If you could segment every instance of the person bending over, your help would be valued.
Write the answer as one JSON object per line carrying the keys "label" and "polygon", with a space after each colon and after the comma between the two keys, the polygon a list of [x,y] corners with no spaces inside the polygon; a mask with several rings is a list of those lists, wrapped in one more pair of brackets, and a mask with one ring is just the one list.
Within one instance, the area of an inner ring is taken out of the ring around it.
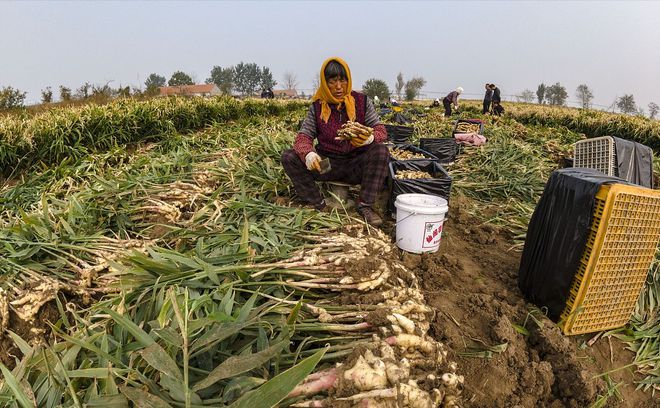
{"label": "person bending over", "polygon": [[454,109],[458,109],[459,105],[458,104],[459,95],[463,92],[463,87],[457,87],[455,91],[453,91],[448,94],[443,99],[443,104],[445,111],[445,117],[451,116],[452,112],[452,104]]}

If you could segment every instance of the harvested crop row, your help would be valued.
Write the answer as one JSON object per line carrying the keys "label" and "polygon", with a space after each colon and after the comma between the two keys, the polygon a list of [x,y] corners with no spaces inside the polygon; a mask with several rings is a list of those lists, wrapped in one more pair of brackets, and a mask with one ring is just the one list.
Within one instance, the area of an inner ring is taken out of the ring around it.
{"label": "harvested crop row", "polygon": [[479,133],[480,129],[480,125],[479,124],[475,124],[464,122],[459,122],[456,127],[456,133]]}
{"label": "harvested crop row", "polygon": [[[327,348],[324,365],[337,360],[337,365],[323,367],[296,388],[291,389],[286,404],[313,404],[307,406],[395,406],[398,401],[408,401],[406,406],[455,406],[463,379],[456,374],[457,366],[448,360],[444,346],[427,336],[431,311],[425,304],[415,276],[396,260],[389,240],[384,234],[366,235],[359,226],[342,233],[315,239],[313,248],[303,250],[284,260],[241,264],[205,264],[190,255],[174,255],[153,246],[142,254],[99,264],[98,277],[109,287],[139,279],[146,272],[159,275],[157,284],[145,283],[120,302],[103,302],[92,307],[91,313],[77,313],[80,324],[58,334],[60,347],[45,349],[48,358],[59,358],[77,344],[89,344],[88,350],[79,350],[71,366],[104,369],[105,356],[94,351],[103,347],[101,333],[113,333],[142,344],[132,352],[116,350],[113,365],[117,371],[130,375],[135,383],[124,391],[125,398],[132,399],[138,384],[151,385],[148,395],[172,404],[178,400],[171,393],[173,385],[158,379],[163,369],[153,370],[150,354],[157,349],[172,359],[168,370],[172,375],[185,377],[190,400],[202,403],[220,398],[232,400],[227,388],[213,385],[217,383],[226,385],[232,378],[217,375],[227,352],[232,349],[234,365],[264,353],[265,363],[276,357],[282,368],[296,363],[298,359]],[[24,350],[26,354],[21,364],[27,368],[24,382],[36,386],[48,369],[39,363],[40,358]],[[190,315],[188,299],[213,295],[223,301]],[[243,316],[229,325],[207,319],[230,305]],[[71,396],[62,390],[65,372],[55,372],[48,377],[47,382],[65,403]],[[216,286],[208,267],[228,278],[250,271],[244,282]],[[324,293],[335,291],[365,299],[363,304],[337,304],[334,297]],[[223,338],[213,334],[228,330],[237,324],[244,327],[235,333],[243,340]],[[267,328],[270,348],[257,351],[261,328]],[[149,310],[143,308],[145,299],[161,299],[160,306]],[[189,344],[187,349],[172,348],[178,338]],[[180,332],[187,324],[199,328],[193,333]],[[93,384],[82,382],[77,385],[83,391]],[[311,301],[302,303],[298,300],[303,292]],[[28,306],[37,297],[20,302],[22,306]],[[218,365],[209,373],[208,361]],[[277,316],[289,316],[286,324]],[[250,344],[251,353],[246,354],[245,344]],[[118,336],[110,343],[122,342]],[[37,310],[42,304],[32,303]],[[8,298],[10,305],[17,300]]]}
{"label": "harvested crop row", "polygon": [[398,179],[428,179],[433,178],[433,176],[427,172],[415,170],[400,170],[395,174],[395,178]]}
{"label": "harvested crop row", "polygon": [[395,148],[390,150],[390,154],[394,159],[399,160],[425,159],[426,158],[423,154],[401,149],[400,149]]}

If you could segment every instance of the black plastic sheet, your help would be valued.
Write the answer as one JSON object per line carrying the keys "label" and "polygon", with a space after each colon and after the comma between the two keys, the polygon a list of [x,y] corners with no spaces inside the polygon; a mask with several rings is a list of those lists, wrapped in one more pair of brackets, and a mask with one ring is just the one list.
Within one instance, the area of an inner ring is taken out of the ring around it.
{"label": "black plastic sheet", "polygon": [[421,138],[419,144],[420,148],[436,156],[441,163],[450,163],[454,161],[459,152],[459,146],[454,138]]}
{"label": "black plastic sheet", "polygon": [[614,137],[617,169],[617,177],[638,185],[649,188],[653,188],[653,153],[652,149],[642,144],[636,142]]}
{"label": "black plastic sheet", "polygon": [[402,144],[400,145],[395,145],[387,146],[391,149],[389,150],[396,149],[410,151],[410,152],[423,155],[426,157],[423,159],[419,159],[399,160],[392,157],[391,158],[392,161],[400,161],[423,160],[433,160],[437,161],[438,159],[436,156],[418,147],[411,144]]}
{"label": "black plastic sheet", "polygon": [[570,292],[570,286],[578,269],[581,257],[586,245],[594,208],[595,196],[601,185],[615,183],[629,184],[615,177],[607,176],[597,170],[582,168],[567,168],[553,172],[536,207],[529,224],[519,270],[518,283],[520,289],[527,300],[541,308],[547,309],[548,317],[557,322],[565,306]]}
{"label": "black plastic sheet", "polygon": [[[395,211],[394,202],[399,194],[413,193],[422,194],[427,194],[439,196],[449,200],[452,179],[447,172],[438,161],[430,160],[414,160],[412,161],[393,161],[389,163],[391,190],[389,204],[389,209],[393,214]],[[414,170],[427,172],[434,177],[430,179],[396,179],[395,176],[397,172],[402,170]]]}
{"label": "black plastic sheet", "polygon": [[483,134],[484,128],[484,122],[478,119],[457,119],[454,124],[454,127],[452,131],[452,136],[457,133],[457,128],[460,122],[461,123],[468,123],[481,125],[480,126],[478,134]]}
{"label": "black plastic sheet", "polygon": [[411,138],[414,131],[413,127],[398,125],[384,124],[387,131],[387,136],[389,140],[396,144],[409,144]]}
{"label": "black plastic sheet", "polygon": [[411,120],[409,118],[398,112],[394,114],[392,120],[396,123],[403,125],[411,122]]}

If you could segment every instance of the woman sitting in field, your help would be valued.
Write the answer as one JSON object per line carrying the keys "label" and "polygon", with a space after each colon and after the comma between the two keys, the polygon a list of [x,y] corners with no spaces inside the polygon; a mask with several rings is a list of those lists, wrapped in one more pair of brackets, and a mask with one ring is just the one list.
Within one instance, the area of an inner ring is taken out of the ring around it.
{"label": "woman sitting in field", "polygon": [[[313,101],[297,135],[292,149],[284,151],[282,155],[282,162],[285,172],[291,180],[299,198],[322,211],[327,205],[315,181],[335,181],[361,185],[358,207],[358,211],[368,224],[377,226],[382,224],[382,219],[372,208],[379,192],[383,187],[388,168],[389,154],[387,147],[382,144],[388,138],[385,128],[380,122],[374,106],[366,95],[353,91],[350,70],[346,62],[334,56],[323,63],[320,74],[320,86],[313,98]],[[348,120],[373,128],[373,133],[360,135],[349,140],[338,138],[338,131]],[[321,174],[321,163],[322,157],[330,159],[330,170]]]}

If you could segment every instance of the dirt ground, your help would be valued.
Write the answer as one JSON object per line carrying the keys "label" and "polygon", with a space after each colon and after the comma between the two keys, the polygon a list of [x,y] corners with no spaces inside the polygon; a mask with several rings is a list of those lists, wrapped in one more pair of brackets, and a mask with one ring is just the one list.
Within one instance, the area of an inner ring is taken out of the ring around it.
{"label": "dirt ground", "polygon": [[[420,276],[428,304],[438,310],[430,333],[449,347],[459,365],[459,373],[465,376],[464,407],[589,407],[599,396],[606,393],[606,384],[599,375],[612,370],[617,370],[610,374],[615,383],[623,382],[618,388],[624,400],[610,397],[605,407],[660,407],[660,399],[654,399],[650,393],[635,390],[633,369],[618,369],[631,363],[634,355],[625,349],[625,344],[616,339],[598,339],[591,347],[584,344],[595,335],[565,337],[553,322],[538,313],[529,316],[532,305],[525,302],[517,286],[517,275],[521,252],[511,251],[512,238],[490,226],[482,225],[461,210],[461,200],[454,200],[444,230],[440,248],[437,253],[420,255],[402,254],[402,260]],[[486,347],[504,345],[492,350],[490,358],[464,356],[465,351],[483,351]],[[528,335],[520,334],[511,324],[526,327]],[[388,227],[392,232],[393,226],[388,221]]]}

